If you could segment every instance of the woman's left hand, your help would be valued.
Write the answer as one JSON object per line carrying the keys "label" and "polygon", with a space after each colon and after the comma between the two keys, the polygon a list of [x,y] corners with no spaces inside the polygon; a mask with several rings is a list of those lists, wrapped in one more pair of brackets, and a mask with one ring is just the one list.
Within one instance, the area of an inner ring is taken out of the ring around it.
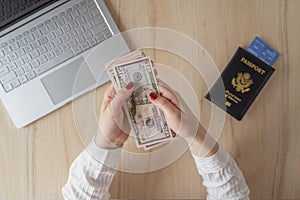
{"label": "woman's left hand", "polygon": [[95,140],[97,146],[107,149],[111,149],[121,147],[128,138],[130,130],[130,126],[126,116],[123,110],[122,111],[122,106],[125,101],[131,94],[135,85],[131,81],[123,88],[118,92],[116,92],[112,85],[106,90],[101,108],[99,124],[99,128]]}

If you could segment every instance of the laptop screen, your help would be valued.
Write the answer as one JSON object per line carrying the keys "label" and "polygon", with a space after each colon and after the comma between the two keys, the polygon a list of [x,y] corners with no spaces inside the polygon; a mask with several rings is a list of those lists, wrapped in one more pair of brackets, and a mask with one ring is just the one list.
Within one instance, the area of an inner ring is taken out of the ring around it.
{"label": "laptop screen", "polygon": [[59,0],[0,0],[0,31],[8,27],[26,17],[32,14],[50,4]]}

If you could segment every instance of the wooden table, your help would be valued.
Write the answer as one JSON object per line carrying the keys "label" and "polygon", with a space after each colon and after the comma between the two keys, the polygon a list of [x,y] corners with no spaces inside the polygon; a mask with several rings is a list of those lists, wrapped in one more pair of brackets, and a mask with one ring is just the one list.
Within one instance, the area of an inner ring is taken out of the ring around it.
{"label": "wooden table", "polygon": [[[251,191],[251,199],[300,199],[300,149],[299,144],[300,114],[299,110],[300,94],[299,90],[300,80],[300,61],[299,57],[300,47],[300,1],[294,0],[256,0],[248,1],[230,0],[226,1],[218,0],[207,1],[203,0],[106,0],[107,4],[121,31],[142,27],[163,27],[176,30],[192,38],[203,45],[213,59],[220,70],[224,68],[238,46],[246,47],[251,42],[255,35],[259,35],[274,48],[282,54],[274,66],[276,71],[241,122],[227,116],[219,143],[229,151],[242,170]],[[61,198],[61,188],[66,182],[70,165],[74,159],[84,148],[77,133],[73,118],[72,105],[69,104],[19,131],[15,127],[1,102],[0,107],[0,158],[2,163],[0,167],[0,199],[17,199],[21,198],[38,199],[56,199]],[[112,198],[161,199],[192,199],[205,198],[205,189],[201,185],[202,181],[196,170],[191,155],[187,151],[181,158],[166,168],[151,173],[137,174],[117,172],[111,187]],[[200,99],[202,121],[207,125],[210,116],[207,109],[211,104],[202,98],[207,91],[202,78],[195,75],[191,70],[190,64],[179,58],[159,50],[149,50],[145,52],[157,63],[162,63],[180,71],[190,82]],[[97,96],[102,96],[107,85],[97,89]]]}

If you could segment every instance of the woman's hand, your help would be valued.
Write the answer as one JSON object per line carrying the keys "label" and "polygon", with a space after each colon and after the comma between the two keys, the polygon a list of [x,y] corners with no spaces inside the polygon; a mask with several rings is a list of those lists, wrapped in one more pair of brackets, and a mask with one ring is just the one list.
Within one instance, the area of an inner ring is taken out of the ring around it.
{"label": "woman's hand", "polygon": [[[150,93],[149,95],[150,99],[154,105],[158,106],[164,113],[168,124],[170,128],[176,133],[182,137],[187,140],[190,145],[190,149],[194,155],[206,156],[210,156],[216,153],[218,148],[218,145],[212,137],[206,133],[206,131],[199,121],[194,115],[179,94],[174,91],[164,83],[159,82],[158,87],[159,85],[160,94]],[[203,152],[199,152],[202,148]],[[202,154],[206,151],[205,155]]]}
{"label": "woman's hand", "polygon": [[122,110],[122,106],[126,99],[131,95],[134,84],[131,82],[126,85],[126,86],[116,93],[112,85],[106,90],[101,108],[99,124],[99,129],[95,139],[96,144],[101,148],[110,149],[121,147],[128,138],[130,130],[130,126],[126,116]]}

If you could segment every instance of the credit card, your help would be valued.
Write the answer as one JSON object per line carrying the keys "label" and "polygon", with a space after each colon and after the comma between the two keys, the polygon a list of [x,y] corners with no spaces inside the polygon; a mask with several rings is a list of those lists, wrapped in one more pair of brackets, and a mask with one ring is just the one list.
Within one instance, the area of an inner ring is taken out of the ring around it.
{"label": "credit card", "polygon": [[260,39],[257,35],[249,46],[248,45],[247,51],[255,56],[270,66],[272,66],[275,62],[279,56],[279,53],[277,52],[271,47],[261,39]]}

